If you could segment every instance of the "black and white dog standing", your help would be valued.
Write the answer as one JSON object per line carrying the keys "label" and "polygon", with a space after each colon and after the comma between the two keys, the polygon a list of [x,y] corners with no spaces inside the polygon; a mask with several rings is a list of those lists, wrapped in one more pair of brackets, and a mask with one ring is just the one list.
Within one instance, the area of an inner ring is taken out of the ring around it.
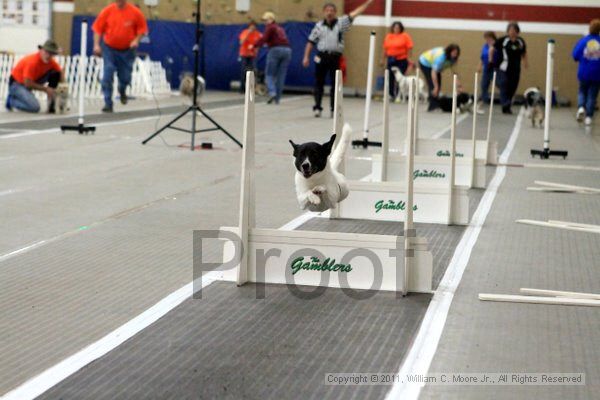
{"label": "black and white dog standing", "polygon": [[295,177],[295,182],[297,197],[301,208],[316,212],[322,212],[335,207],[348,196],[349,192],[345,176],[338,171],[345,155],[352,132],[350,125],[344,124],[341,140],[334,149],[336,134],[332,136],[328,142],[321,144],[314,142],[310,142],[302,144],[296,144],[290,140],[293,149],[294,163],[297,170]]}

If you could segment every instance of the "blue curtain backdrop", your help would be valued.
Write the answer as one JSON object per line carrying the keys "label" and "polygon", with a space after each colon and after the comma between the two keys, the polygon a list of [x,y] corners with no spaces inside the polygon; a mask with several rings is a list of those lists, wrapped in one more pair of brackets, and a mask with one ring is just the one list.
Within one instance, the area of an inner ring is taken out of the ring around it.
{"label": "blue curtain backdrop", "polygon": [[[156,20],[148,20],[149,34],[140,45],[139,52],[149,54],[152,60],[160,61],[167,72],[168,78],[174,88],[178,88],[181,72],[193,72],[193,55],[192,50],[195,40],[195,24],[190,23]],[[240,65],[238,59],[238,36],[246,25],[204,25],[201,46],[201,59],[200,70],[207,83],[208,89],[229,90],[231,80],[240,80]],[[286,85],[297,87],[312,87],[314,83],[314,64],[307,69],[302,67],[301,63],[305,45],[309,34],[314,24],[301,22],[289,22],[283,25],[291,43],[292,51],[292,60],[286,80]],[[93,52],[93,34],[91,30],[95,17],[91,16],[74,16],[71,43],[72,55],[80,53],[81,23],[84,18],[88,20],[88,56]],[[258,59],[258,68],[264,71],[267,49],[261,49]],[[264,31],[264,27],[260,26],[259,30]]]}

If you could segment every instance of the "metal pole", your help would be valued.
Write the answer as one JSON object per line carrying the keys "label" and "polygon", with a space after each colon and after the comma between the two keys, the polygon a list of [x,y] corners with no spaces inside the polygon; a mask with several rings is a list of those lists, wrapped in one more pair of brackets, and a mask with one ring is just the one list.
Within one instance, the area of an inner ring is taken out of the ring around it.
{"label": "metal pole", "polygon": [[392,6],[393,0],[385,0],[385,23],[388,28],[391,26],[392,14]]}
{"label": "metal pole", "polygon": [[369,118],[372,93],[373,76],[375,49],[375,44],[376,34],[373,30],[370,35],[368,63],[368,67],[366,87],[365,112],[364,118],[363,133],[363,138],[368,140],[369,132]]}
{"label": "metal pole", "polygon": [[554,64],[554,55],[555,43],[554,39],[549,39],[547,47],[547,58],[546,81],[545,104],[544,144],[544,151],[549,151],[550,145],[550,118],[552,103],[553,76]]}

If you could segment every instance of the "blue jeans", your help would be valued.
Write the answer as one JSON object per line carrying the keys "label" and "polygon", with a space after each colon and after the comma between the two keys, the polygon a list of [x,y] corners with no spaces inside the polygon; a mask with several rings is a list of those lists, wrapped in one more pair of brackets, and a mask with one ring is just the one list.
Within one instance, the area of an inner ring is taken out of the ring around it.
{"label": "blue jeans", "polygon": [[133,67],[136,55],[134,49],[121,50],[113,49],[102,42],[102,53],[104,64],[103,70],[102,87],[105,103],[108,107],[113,105],[112,97],[114,76],[116,71],[118,80],[118,90],[121,95],[124,94],[127,88],[131,83]]}
{"label": "blue jeans", "polygon": [[[12,80],[9,89],[7,103],[6,105],[24,112],[36,113],[40,111],[40,105],[32,91],[19,82]],[[44,76],[35,82],[42,85],[48,83],[48,87],[56,88],[60,80],[60,72],[54,71],[50,71]]]}
{"label": "blue jeans", "polygon": [[266,63],[266,81],[270,97],[274,97],[277,104],[278,103],[282,95],[287,72],[291,59],[292,52],[290,47],[284,46],[277,46],[271,48],[268,53]]}
{"label": "blue jeans", "polygon": [[597,97],[600,90],[600,82],[580,81],[578,97],[578,107],[584,107],[586,111],[586,116],[593,117],[595,109]]}
{"label": "blue jeans", "polygon": [[393,57],[387,57],[387,68],[390,72],[390,76],[389,93],[391,98],[393,99],[397,96],[399,89],[398,84],[395,79],[392,71],[392,67],[397,67],[403,75],[406,74],[409,64],[408,59],[404,59],[400,60]]}
{"label": "blue jeans", "polygon": [[490,97],[489,88],[493,78],[494,69],[484,65],[483,69],[481,83],[481,95],[480,99],[485,103],[490,102]]}

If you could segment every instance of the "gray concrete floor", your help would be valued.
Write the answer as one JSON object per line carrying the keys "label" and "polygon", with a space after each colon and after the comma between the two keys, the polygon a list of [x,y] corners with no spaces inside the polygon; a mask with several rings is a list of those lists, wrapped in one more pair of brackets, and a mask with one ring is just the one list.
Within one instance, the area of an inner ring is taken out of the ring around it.
{"label": "gray concrete floor", "polygon": [[[213,141],[215,150],[193,152],[177,146],[190,142],[187,134],[172,131],[142,147],[139,143],[170,116],[159,118],[100,126],[95,136],[49,133],[10,136],[17,130],[6,126],[0,135],[0,263],[0,394],[8,391],[117,328],[192,279],[192,231],[236,224],[241,151],[221,133],[201,134],[198,141]],[[598,262],[599,241],[593,235],[514,225],[514,218],[555,218],[600,224],[599,196],[526,193],[524,188],[538,178],[599,186],[598,171],[509,169],[454,300],[431,371],[500,369],[513,371],[549,369],[553,372],[587,371],[590,383],[600,379],[597,367],[600,319],[594,309],[554,306],[478,303],[478,291],[516,292],[521,286],[600,292]],[[326,140],[331,132],[332,120],[311,118],[309,97],[289,98],[279,106],[257,105],[257,163],[259,167],[257,224],[266,227],[278,227],[301,214],[294,199],[292,160],[288,141]],[[599,137],[576,126],[568,110],[558,110],[554,115],[553,141],[571,151],[568,161],[555,160],[543,163],[600,166]],[[204,102],[220,104],[210,113],[237,137],[241,138],[242,112],[237,94],[208,94]],[[565,390],[556,387],[506,391],[506,398],[590,398],[599,393],[597,385]],[[488,398],[498,396],[497,388],[425,387],[422,398]],[[541,131],[524,127],[510,162],[531,162],[528,148],[541,146]],[[370,172],[367,158],[373,150],[354,150],[348,164],[348,177],[361,178]],[[423,136],[430,136],[448,126],[449,114],[424,114],[420,125]],[[363,100],[350,98],[346,100],[346,118],[358,132],[362,124]],[[405,125],[405,107],[392,105],[392,128],[403,132]],[[21,124],[25,130],[45,128],[28,126],[31,116],[0,114],[1,122]],[[373,138],[380,137],[381,104],[375,103],[372,116]],[[347,398],[361,392],[365,397],[381,397],[385,390],[362,392],[343,391]],[[496,126],[514,124],[514,117],[496,115]],[[395,352],[396,362],[384,363],[391,373],[397,370],[403,353]],[[164,108],[181,105],[181,98],[158,100]],[[66,390],[50,392],[53,398],[79,398]],[[459,137],[468,137],[470,121],[460,125]],[[152,108],[151,103],[132,103],[130,110]],[[214,245],[207,256],[219,259],[219,249]],[[415,332],[421,318],[416,318],[406,332]],[[227,313],[227,302],[220,302],[219,314]],[[392,147],[397,147],[400,134],[392,137]],[[510,132],[504,132],[498,141],[505,143]],[[218,380],[208,380],[204,385],[218,385]],[[117,114],[113,117],[117,123],[124,116]],[[205,397],[220,393],[208,390]],[[533,257],[547,255],[543,262]],[[41,117],[52,128],[52,120]],[[78,373],[85,378],[87,367]]]}

